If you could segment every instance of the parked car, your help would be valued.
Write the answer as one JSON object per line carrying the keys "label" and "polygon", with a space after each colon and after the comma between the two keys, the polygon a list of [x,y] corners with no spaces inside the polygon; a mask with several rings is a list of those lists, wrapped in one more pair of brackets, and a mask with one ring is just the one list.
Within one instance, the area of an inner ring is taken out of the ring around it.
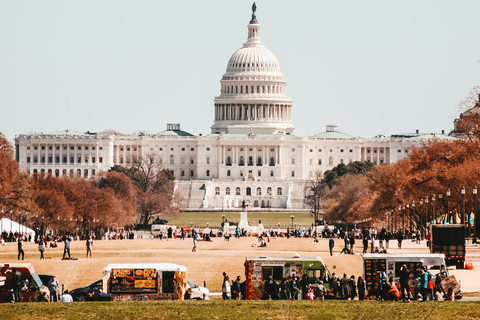
{"label": "parked car", "polygon": [[91,300],[89,294],[89,293],[93,291],[94,292],[94,296],[97,296],[99,292],[103,287],[103,279],[100,279],[84,287],[74,289],[69,291],[69,292],[72,297],[74,301],[80,301]]}
{"label": "parked car", "polygon": [[199,286],[194,284],[189,280],[187,278],[187,290],[188,288],[192,288],[192,290],[191,299],[196,300],[210,300],[209,295],[209,289],[205,287]]}

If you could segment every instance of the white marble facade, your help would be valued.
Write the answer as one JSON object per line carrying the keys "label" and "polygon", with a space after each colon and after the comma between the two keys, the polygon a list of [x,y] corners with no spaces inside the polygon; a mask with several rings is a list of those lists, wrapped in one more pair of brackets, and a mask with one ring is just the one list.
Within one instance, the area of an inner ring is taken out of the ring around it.
{"label": "white marble facade", "polygon": [[430,139],[452,139],[444,134],[435,135],[416,133],[372,138],[356,137],[340,132],[337,126],[327,126],[326,131],[309,137],[295,137],[292,121],[292,100],[286,95],[286,82],[277,59],[260,41],[260,26],[253,15],[248,27],[247,43],[233,54],[228,63],[226,71],[221,80],[220,96],[214,99],[214,121],[209,136],[194,136],[180,129],[180,124],[167,124],[167,130],[152,135],[146,134],[127,135],[113,130],[106,130],[98,133],[65,131],[48,134],[20,134],[15,137],[16,157],[22,171],[30,173],[43,172],[58,176],[67,175],[91,178],[115,165],[129,166],[134,156],[155,152],[162,166],[172,170],[177,180],[177,189],[184,198],[179,204],[183,209],[217,209],[240,208],[243,199],[252,207],[267,208],[308,209],[304,201],[307,182],[314,177],[317,171],[323,173],[341,163],[347,164],[354,161],[369,161],[377,164],[392,163],[407,156],[410,146],[418,146]]}

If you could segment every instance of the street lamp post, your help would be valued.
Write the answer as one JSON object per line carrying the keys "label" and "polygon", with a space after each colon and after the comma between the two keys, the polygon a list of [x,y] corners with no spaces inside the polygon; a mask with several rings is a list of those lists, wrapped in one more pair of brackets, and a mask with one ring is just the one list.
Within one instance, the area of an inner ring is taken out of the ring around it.
{"label": "street lamp post", "polygon": [[450,223],[450,216],[449,203],[449,199],[451,195],[450,189],[448,189],[447,192],[447,223]]}
{"label": "street lamp post", "polygon": [[475,186],[473,190],[474,202],[474,220],[473,235],[476,239],[477,235],[476,233],[477,231],[477,216],[476,203],[477,187]]}
{"label": "street lamp post", "polygon": [[[442,200],[443,202],[443,197],[442,193],[439,193],[438,198],[439,196],[439,203],[440,201],[443,207],[443,203]],[[444,220],[443,215],[439,215],[442,217],[442,224]]]}
{"label": "street lamp post", "polygon": [[465,187],[462,187],[461,191],[462,197],[462,211],[461,222],[464,227],[465,225]]}
{"label": "street lamp post", "polygon": [[28,228],[28,211],[26,211],[25,214],[25,234],[27,234]]}
{"label": "street lamp post", "polygon": [[430,219],[429,215],[429,211],[428,204],[429,200],[428,196],[426,197],[425,198],[424,202],[426,206],[426,216],[425,225],[426,229],[428,227],[428,223]]}
{"label": "street lamp post", "polygon": [[435,207],[435,202],[436,200],[435,195],[432,195],[432,218],[431,220],[433,224],[433,220],[434,222],[436,218]]}
{"label": "street lamp post", "polygon": [[419,204],[420,202],[420,220],[421,228],[423,229],[423,204],[424,204],[423,202],[423,198],[421,198]]}
{"label": "street lamp post", "polygon": [[292,230],[293,228],[294,215],[291,215],[290,217],[292,221]]}

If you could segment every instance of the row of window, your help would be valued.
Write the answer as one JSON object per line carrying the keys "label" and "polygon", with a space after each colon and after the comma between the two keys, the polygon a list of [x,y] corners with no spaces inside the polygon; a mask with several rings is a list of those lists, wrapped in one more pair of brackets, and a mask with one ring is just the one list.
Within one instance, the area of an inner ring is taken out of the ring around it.
{"label": "row of window", "polygon": [[[88,146],[83,146],[83,150],[89,150],[90,147]],[[46,146],[41,146],[41,150],[46,150]],[[53,146],[48,146],[48,150],[53,150]],[[55,150],[60,150],[60,146],[55,146]],[[82,150],[82,146],[77,146],[77,150]],[[75,150],[75,148],[74,146],[70,146],[70,150]],[[91,150],[96,150],[96,147],[92,145]],[[33,148],[34,150],[38,150],[38,146],[34,146]],[[27,146],[26,150],[30,150],[32,148],[29,146]],[[63,150],[67,150],[67,146],[63,146]],[[99,150],[103,150],[103,147],[99,147]]]}
{"label": "row of window", "polygon": [[[70,157],[70,161],[68,163],[68,158],[67,157],[63,157],[62,159],[62,163],[65,164],[69,163],[74,165],[75,161],[75,157]],[[53,164],[53,157],[48,157],[48,159],[45,157],[41,157],[40,159],[40,163],[46,163],[47,159],[49,164]],[[82,157],[77,157],[77,162],[75,163],[79,164],[82,163]],[[59,164],[60,162],[60,157],[55,157],[55,163]],[[38,158],[34,156],[33,161],[34,164],[38,163]],[[83,163],[89,163],[89,157],[85,157]],[[91,159],[92,163],[96,163],[96,157],[92,157]],[[27,163],[31,163],[31,157],[27,157]],[[99,157],[99,163],[103,163],[103,157]]]}
{"label": "row of window", "polygon": [[236,86],[230,85],[224,85],[223,88],[223,93],[229,93],[233,94],[234,93],[239,94],[237,93],[244,94],[242,93],[249,94],[247,93],[256,94],[270,94],[270,93],[274,94],[285,93],[285,87],[283,86],[274,85],[260,86],[256,85],[256,92],[255,90],[255,86],[251,85],[252,86],[244,85],[246,86],[240,85],[241,86],[235,85]]}
{"label": "row of window", "polygon": [[[39,173],[41,176],[45,175],[45,173],[55,175],[55,177],[60,177],[60,169],[56,169],[53,173],[52,169],[48,169],[47,171],[44,169],[39,170],[35,169],[34,168],[33,173],[34,174]],[[78,177],[82,177],[82,171],[81,169],[77,169],[75,174],[74,169],[70,169],[68,173],[69,176],[72,177],[76,176]],[[90,173],[90,176],[95,176],[96,172],[94,168],[90,171],[88,169],[84,169],[83,172],[83,176],[84,178],[88,178]],[[63,169],[62,172],[62,176],[67,176],[67,169]],[[30,170],[26,171],[30,174]]]}
{"label": "row of window", "polygon": [[[254,62],[250,63],[250,62],[245,63],[245,62],[241,63],[232,63],[231,62],[230,67],[234,68],[235,67],[241,67],[246,68],[244,67],[251,68],[249,67],[258,68],[262,68],[277,67],[277,64],[273,63]],[[255,33],[253,34],[254,38],[256,36]]]}
{"label": "row of window", "polygon": [[[350,153],[353,153],[353,149],[348,149],[349,154]],[[342,154],[345,150],[344,149],[340,149],[340,151]],[[309,153],[310,151],[312,154],[313,150],[314,149],[309,149]],[[322,152],[322,149],[318,149],[318,152]],[[333,152],[333,149],[329,149],[329,152]],[[292,152],[296,151],[295,150],[293,147]]]}
{"label": "row of window", "polygon": [[[235,190],[235,195],[239,196],[243,195],[250,196],[252,195],[252,188],[249,187],[245,188],[245,194],[242,194],[242,191],[240,187],[236,187]],[[257,197],[262,195],[262,188],[257,186],[256,193]],[[272,188],[267,186],[266,191],[266,195],[272,195]],[[226,187],[224,195],[231,195],[231,191],[230,187]],[[277,195],[280,196],[282,195],[282,188],[278,186],[277,191]],[[215,195],[220,195],[220,187],[215,187]]]}

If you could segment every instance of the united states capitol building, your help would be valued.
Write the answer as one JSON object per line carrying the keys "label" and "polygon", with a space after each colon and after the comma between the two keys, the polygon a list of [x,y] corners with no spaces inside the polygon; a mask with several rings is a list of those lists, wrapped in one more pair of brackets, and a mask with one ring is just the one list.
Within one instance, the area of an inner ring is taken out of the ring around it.
{"label": "united states capitol building", "polygon": [[134,158],[148,154],[155,154],[162,167],[172,170],[176,178],[176,189],[183,198],[178,205],[183,210],[202,210],[240,208],[244,199],[253,208],[268,208],[298,210],[309,208],[305,201],[308,181],[341,163],[347,164],[356,161],[369,161],[375,164],[389,164],[408,156],[409,148],[420,145],[430,139],[451,139],[448,135],[414,133],[370,138],[354,137],[340,131],[339,126],[328,125],[325,131],[306,137],[295,136],[292,122],[293,104],[287,93],[286,81],[281,71],[280,64],[275,55],[262,44],[260,37],[260,26],[254,12],[247,27],[247,41],[229,59],[226,70],[220,81],[220,95],[214,98],[214,118],[210,134],[195,136],[181,129],[179,124],[167,124],[166,130],[153,134],[125,134],[111,129],[95,133],[67,131],[44,134],[20,134],[15,137],[16,158],[22,171],[29,173],[49,173],[58,177],[65,175],[93,178],[101,171],[106,171],[114,165],[129,166]]}

